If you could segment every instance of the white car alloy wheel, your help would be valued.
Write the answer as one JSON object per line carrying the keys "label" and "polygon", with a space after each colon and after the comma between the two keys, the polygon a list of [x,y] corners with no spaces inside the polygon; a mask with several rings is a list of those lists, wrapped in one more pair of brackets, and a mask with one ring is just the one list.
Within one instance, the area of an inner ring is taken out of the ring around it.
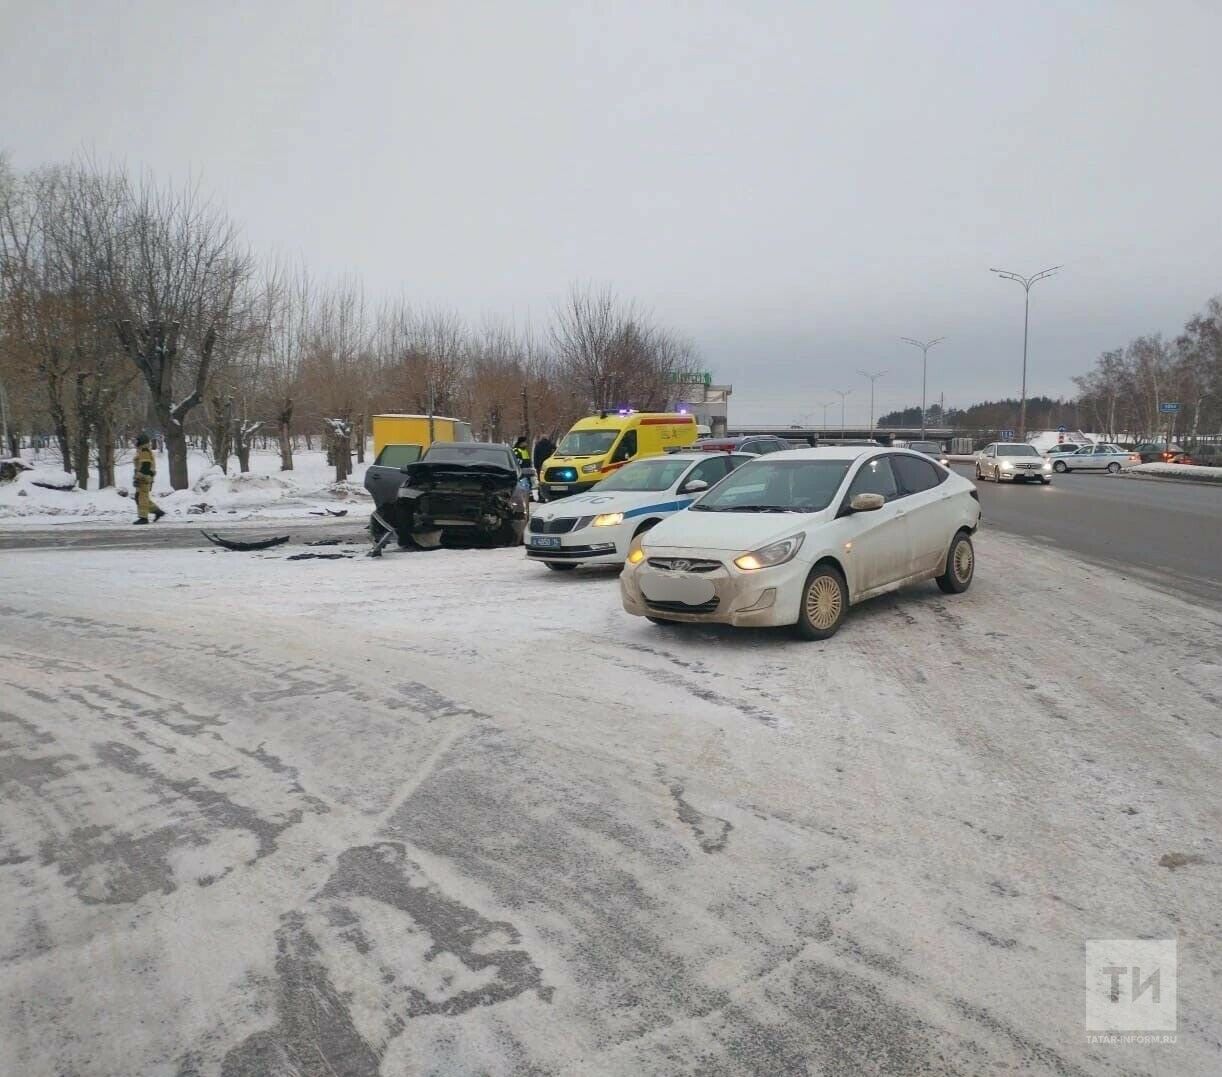
{"label": "white car alloy wheel", "polygon": [[826,639],[836,633],[847,611],[848,603],[847,586],[841,573],[831,564],[822,564],[813,569],[805,585],[799,617],[794,627],[800,637],[810,640]]}
{"label": "white car alloy wheel", "polygon": [[1118,473],[1121,469],[1121,465],[1117,462],[1113,461],[1107,465],[1107,471],[1112,474]]}
{"label": "white car alloy wheel", "polygon": [[994,473],[993,478],[996,483],[1000,483],[1001,479],[1001,470],[999,465],[994,468]]}
{"label": "white car alloy wheel", "polygon": [[957,594],[964,592],[970,587],[974,574],[974,548],[970,535],[961,530],[953,539],[947,555],[944,572],[934,580],[944,593]]}
{"label": "white car alloy wheel", "polygon": [[839,587],[829,576],[819,576],[808,589],[806,598],[807,616],[814,626],[825,631],[833,626],[840,614],[843,605]]}
{"label": "white car alloy wheel", "polygon": [[1059,473],[1066,473],[1068,469],[1067,465],[1062,461],[1059,460],[1054,462],[1053,467],[1054,470]]}

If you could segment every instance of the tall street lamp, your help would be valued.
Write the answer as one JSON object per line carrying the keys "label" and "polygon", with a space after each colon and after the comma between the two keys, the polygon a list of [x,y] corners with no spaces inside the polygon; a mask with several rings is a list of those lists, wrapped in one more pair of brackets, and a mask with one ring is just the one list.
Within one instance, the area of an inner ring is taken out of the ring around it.
{"label": "tall street lamp", "polygon": [[1029,300],[1030,289],[1035,282],[1055,274],[1063,266],[1059,265],[1043,270],[1027,278],[1014,272],[990,267],[990,271],[1001,277],[1013,280],[1021,284],[1025,290],[1022,384],[1018,440],[1025,443],[1026,437],[1027,363],[1028,346]]}
{"label": "tall street lamp", "polygon": [[840,400],[842,413],[842,431],[841,429],[842,438],[844,438],[846,429],[845,418],[845,398],[852,393],[852,390],[845,391],[833,390],[833,392],[840,396]]}
{"label": "tall street lamp", "polygon": [[922,379],[921,426],[921,436],[924,440],[926,429],[926,394],[927,372],[927,353],[930,348],[945,340],[947,338],[937,338],[927,341],[922,341],[911,338],[901,338],[901,341],[920,348],[923,354]]}
{"label": "tall street lamp", "polygon": [[858,371],[859,374],[870,381],[870,422],[869,427],[872,432],[874,429],[874,406],[875,384],[876,380],[885,375],[888,371],[877,372],[872,374],[864,371]]}
{"label": "tall street lamp", "polygon": [[822,407],[823,413],[822,430],[826,431],[828,425],[827,412],[830,407],[834,406],[835,402],[822,403],[818,406]]}

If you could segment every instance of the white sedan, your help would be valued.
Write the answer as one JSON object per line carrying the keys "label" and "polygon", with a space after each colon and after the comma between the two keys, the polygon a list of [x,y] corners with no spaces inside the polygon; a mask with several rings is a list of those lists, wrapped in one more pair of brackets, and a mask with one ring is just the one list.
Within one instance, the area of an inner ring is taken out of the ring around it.
{"label": "white sedan", "polygon": [[762,458],[743,465],[683,513],[677,513],[634,541],[620,579],[624,610],[657,622],[712,622],[743,626],[792,625],[803,639],[826,639],[838,629],[850,605],[905,585],[934,578],[945,593],[959,593],[971,586],[975,562],[971,537],[978,525],[981,510],[973,483],[915,452],[868,446],[843,446],[794,451]]}
{"label": "white sedan", "polygon": [[757,458],[755,454],[697,451],[641,459],[630,463],[592,488],[589,492],[537,506],[532,513],[526,538],[527,559],[540,561],[555,571],[573,570],[580,565],[623,564],[633,539],[682,509],[740,465]]}
{"label": "white sedan", "polygon": [[989,478],[998,483],[1005,481],[1039,481],[1046,485],[1050,483],[1053,465],[1042,457],[1032,445],[1024,443],[992,443],[978,452],[975,459],[975,475],[977,480]]}
{"label": "white sedan", "polygon": [[1101,443],[1091,446],[1085,446],[1072,453],[1061,454],[1052,461],[1052,468],[1060,474],[1076,470],[1104,470],[1114,474],[1125,468],[1132,467],[1141,462],[1141,456],[1109,443]]}

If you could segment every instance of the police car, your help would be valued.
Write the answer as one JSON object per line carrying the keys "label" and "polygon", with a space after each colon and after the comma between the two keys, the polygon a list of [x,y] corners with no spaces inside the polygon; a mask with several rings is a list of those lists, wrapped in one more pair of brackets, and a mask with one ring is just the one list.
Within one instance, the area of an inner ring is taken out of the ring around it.
{"label": "police car", "polygon": [[556,571],[572,570],[580,565],[623,564],[634,538],[667,517],[683,509],[741,464],[757,459],[752,453],[675,452],[632,462],[599,483],[588,492],[536,507],[531,516],[526,537],[526,556]]}

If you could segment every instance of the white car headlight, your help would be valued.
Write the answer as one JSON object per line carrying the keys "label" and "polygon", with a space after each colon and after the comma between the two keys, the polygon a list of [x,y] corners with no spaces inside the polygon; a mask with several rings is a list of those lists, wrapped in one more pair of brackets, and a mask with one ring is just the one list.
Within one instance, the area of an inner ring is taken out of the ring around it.
{"label": "white car headlight", "polygon": [[1048,461],[1044,461],[1042,469],[1045,471],[1052,471],[1052,464]]}
{"label": "white car headlight", "polygon": [[633,542],[626,559],[627,563],[634,566],[639,564],[644,560],[646,556],[642,547],[640,538],[638,536]]}
{"label": "white car headlight", "polygon": [[1008,470],[1012,469],[1013,465],[1008,461],[1002,461],[1000,466],[1004,469]]}
{"label": "white car headlight", "polygon": [[596,515],[592,522],[592,526],[612,526],[617,525],[623,522],[624,516],[622,512],[614,512],[605,514]]}
{"label": "white car headlight", "polygon": [[747,571],[751,571],[782,564],[792,559],[801,547],[805,537],[803,533],[779,541],[754,551],[743,554],[734,560],[735,567]]}
{"label": "white car headlight", "polygon": [[602,466],[601,463],[596,462],[588,464],[582,466],[581,470],[583,474],[587,474],[596,472],[600,470]]}

